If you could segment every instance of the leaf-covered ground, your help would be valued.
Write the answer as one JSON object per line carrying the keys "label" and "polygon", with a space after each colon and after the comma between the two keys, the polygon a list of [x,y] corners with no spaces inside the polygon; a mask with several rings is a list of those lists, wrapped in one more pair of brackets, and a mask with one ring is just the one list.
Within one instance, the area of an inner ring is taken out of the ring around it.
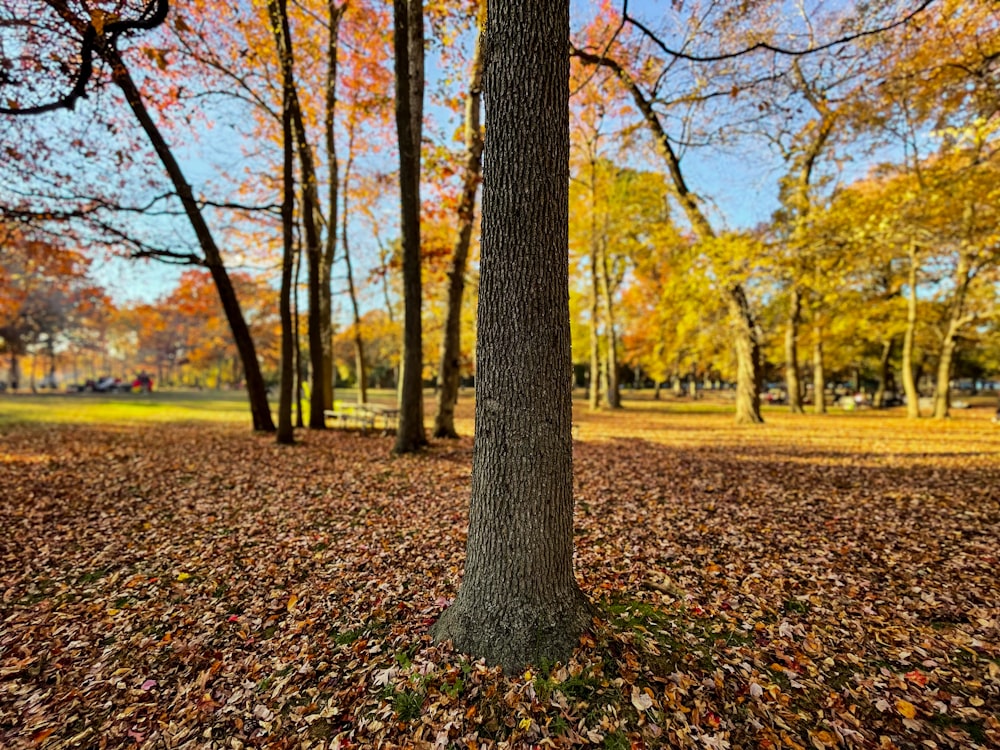
{"label": "leaf-covered ground", "polygon": [[604,614],[570,661],[509,677],[430,641],[426,630],[456,592],[461,578],[472,441],[439,442],[422,456],[390,458],[391,438],[339,432],[305,434],[299,446],[283,449],[237,425],[10,426],[0,442],[0,748],[414,747],[801,748],[1000,748],[1000,430],[977,413],[942,425],[876,416],[772,417],[763,428],[735,428],[727,415],[673,414],[635,407],[622,415],[581,415],[576,449],[578,578]]}

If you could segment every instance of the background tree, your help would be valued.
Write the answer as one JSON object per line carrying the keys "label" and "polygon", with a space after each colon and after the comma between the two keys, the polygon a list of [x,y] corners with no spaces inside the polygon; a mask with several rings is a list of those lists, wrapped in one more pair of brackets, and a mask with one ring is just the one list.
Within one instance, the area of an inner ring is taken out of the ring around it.
{"label": "background tree", "polygon": [[403,355],[401,364],[400,415],[395,452],[405,453],[417,450],[427,443],[423,419],[423,399],[422,390],[423,360],[421,313],[420,172],[423,113],[423,0],[394,0],[396,112],[400,167],[400,197],[403,257],[404,315]]}

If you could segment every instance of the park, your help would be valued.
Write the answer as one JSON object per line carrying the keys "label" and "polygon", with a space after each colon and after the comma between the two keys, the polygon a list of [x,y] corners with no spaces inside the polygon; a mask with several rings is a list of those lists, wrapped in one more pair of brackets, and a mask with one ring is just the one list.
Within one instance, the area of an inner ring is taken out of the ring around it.
{"label": "park", "polygon": [[0,643],[0,748],[282,748],[876,750],[1000,747],[1000,335],[1000,14],[989,0],[764,1],[322,0],[8,0],[0,5]]}
{"label": "park", "polygon": [[472,455],[470,398],[461,400],[456,421],[465,438],[436,442],[423,453],[392,456],[392,436],[352,429],[311,431],[292,447],[251,432],[244,399],[230,393],[0,395],[0,597],[0,743],[5,747],[606,747],[829,748],[994,747],[1000,738],[1000,597],[996,577],[1000,531],[1000,432],[985,401],[944,423],[906,420],[900,408],[798,416],[767,406],[765,426],[734,426],[729,403],[628,395],[621,413],[590,412],[581,398],[575,402],[574,484],[577,579],[595,606],[593,621],[566,663],[533,665],[514,675],[433,642],[428,629],[456,594],[462,576]]}

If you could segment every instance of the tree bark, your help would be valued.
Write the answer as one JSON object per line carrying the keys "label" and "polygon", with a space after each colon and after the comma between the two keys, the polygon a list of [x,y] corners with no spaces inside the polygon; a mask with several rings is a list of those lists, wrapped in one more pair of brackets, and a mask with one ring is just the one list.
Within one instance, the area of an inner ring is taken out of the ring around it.
{"label": "tree bark", "polygon": [[295,253],[294,276],[292,288],[292,306],[295,348],[295,379],[296,427],[303,429],[305,425],[303,411],[303,394],[302,371],[303,367],[301,341],[301,329],[299,311],[299,293],[302,249],[296,244]]}
{"label": "tree bark", "polygon": [[904,333],[902,359],[902,375],[904,392],[906,397],[907,417],[913,419],[920,417],[919,400],[919,394],[914,376],[914,365],[913,358],[917,316],[917,280],[918,274],[917,249],[915,245],[911,245],[909,251],[909,258],[907,306],[907,323]]}
{"label": "tree bark", "polygon": [[283,77],[287,76],[292,82],[289,105],[298,154],[301,177],[301,214],[305,240],[308,271],[308,328],[311,381],[309,424],[310,429],[325,429],[324,383],[331,375],[325,370],[322,313],[322,299],[329,296],[329,278],[324,293],[323,260],[320,232],[320,214],[315,163],[312,149],[309,144],[300,102],[294,81],[292,44],[285,0],[268,0],[267,7]]}
{"label": "tree bark", "polygon": [[283,251],[279,303],[281,327],[281,361],[279,395],[277,443],[290,445],[294,443],[294,430],[292,422],[292,399],[295,380],[295,367],[294,334],[291,307],[291,289],[293,278],[295,245],[294,238],[294,204],[295,196],[294,173],[294,136],[290,103],[292,85],[290,66],[283,66],[282,127],[283,169],[283,198],[281,210]]}
{"label": "tree bark", "polygon": [[737,330],[734,338],[737,363],[736,422],[740,424],[751,424],[763,422],[760,412],[760,392],[762,384],[760,342],[760,337],[756,322],[750,310],[742,285],[734,284],[728,289],[730,306]]}
{"label": "tree bark", "polygon": [[480,122],[482,63],[482,18],[473,53],[465,114],[465,139],[466,153],[463,189],[458,210],[459,230],[448,273],[447,310],[443,336],[439,376],[438,404],[433,433],[435,437],[458,438],[454,423],[454,414],[459,394],[461,343],[461,316],[468,256],[474,226],[476,195],[480,181],[483,143]]}
{"label": "tree bark", "polygon": [[825,376],[823,350],[823,326],[817,323],[814,327],[813,358],[814,414],[826,414],[825,393]]}
{"label": "tree bark", "polygon": [[251,411],[253,430],[273,433],[275,428],[268,402],[266,388],[261,372],[253,340],[217,245],[190,186],[165,139],[151,117],[138,89],[117,50],[106,48],[103,55],[113,68],[113,80],[123,93],[128,104],[150,141],[172,183],[205,257],[205,264],[212,276],[244,370],[245,384]]}
{"label": "tree bark", "polygon": [[789,317],[786,330],[785,343],[786,365],[785,369],[786,379],[786,387],[790,413],[802,414],[803,412],[798,366],[798,335],[801,322],[801,294],[799,288],[793,284],[791,291]]}
{"label": "tree bark", "polygon": [[324,130],[328,169],[327,218],[327,231],[325,245],[321,258],[319,273],[320,288],[319,307],[319,319],[322,341],[323,370],[324,374],[322,393],[324,409],[333,409],[335,366],[333,352],[332,285],[332,268],[335,256],[338,200],[338,166],[335,133],[336,94],[339,26],[346,5],[337,6],[336,0],[328,0],[327,6],[329,25],[327,52],[328,63],[325,87],[325,103]]}
{"label": "tree bark", "polygon": [[490,0],[487,18],[487,49],[484,71],[486,115],[475,447],[465,576],[455,602],[441,615],[433,630],[436,640],[452,639],[456,648],[515,672],[529,663],[566,662],[591,618],[591,609],[573,574],[572,397],[568,278],[568,53],[569,0]]}
{"label": "tree bark", "polygon": [[400,392],[400,417],[394,451],[401,454],[416,451],[428,443],[423,422],[421,297],[420,194],[419,186],[420,176],[423,76],[423,25],[422,0],[394,0],[396,108],[396,118],[399,143],[401,212],[403,256],[404,329]]}

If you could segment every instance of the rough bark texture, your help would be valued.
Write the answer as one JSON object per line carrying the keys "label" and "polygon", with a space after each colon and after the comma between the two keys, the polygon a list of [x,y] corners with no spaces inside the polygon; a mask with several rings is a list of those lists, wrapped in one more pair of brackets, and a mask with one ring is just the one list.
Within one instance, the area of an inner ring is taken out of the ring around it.
{"label": "rough bark texture", "polygon": [[457,648],[515,672],[528,663],[566,661],[590,620],[591,610],[573,575],[573,542],[571,365],[568,296],[568,0],[492,0],[489,4],[485,69],[486,123],[474,469],[465,573],[459,595],[433,628],[437,640],[451,639]]}
{"label": "rough bark texture", "polygon": [[919,405],[919,396],[914,375],[914,368],[913,355],[917,317],[917,294],[916,289],[918,272],[917,255],[917,250],[915,246],[911,246],[909,253],[910,262],[908,271],[907,316],[907,323],[904,331],[901,373],[902,377],[907,409],[907,417],[912,419],[919,418],[920,414]]}
{"label": "rough bark texture", "polygon": [[800,382],[798,368],[798,335],[801,322],[801,294],[798,286],[793,286],[791,290],[789,317],[786,330],[785,343],[786,364],[785,368],[787,397],[790,413],[803,413]]}
{"label": "rough bark texture", "polygon": [[461,332],[461,317],[469,250],[474,226],[476,197],[480,181],[483,144],[480,122],[482,62],[482,26],[473,53],[465,114],[465,141],[466,153],[462,195],[458,209],[459,229],[448,273],[447,305],[438,382],[438,403],[433,433],[435,437],[458,438],[454,423],[454,413],[458,398],[460,380]]}
{"label": "rough bark texture", "polygon": [[396,111],[397,130],[399,141],[403,262],[404,334],[400,391],[400,417],[394,451],[398,453],[413,452],[428,444],[423,421],[421,296],[420,193],[419,189],[423,78],[423,21],[421,0],[394,0]]}
{"label": "rough bark texture", "polygon": [[113,80],[123,93],[132,111],[152,144],[172,183],[205,257],[205,264],[212,276],[243,367],[254,430],[272,432],[275,428],[267,398],[266,387],[262,376],[253,341],[217,245],[195,199],[193,192],[171,150],[149,113],[135,83],[116,50],[106,50],[106,60],[114,67]]}
{"label": "rough bark texture", "polygon": [[814,412],[817,414],[826,414],[825,393],[825,376],[823,350],[823,330],[821,325],[816,324],[814,330],[813,357]]}

